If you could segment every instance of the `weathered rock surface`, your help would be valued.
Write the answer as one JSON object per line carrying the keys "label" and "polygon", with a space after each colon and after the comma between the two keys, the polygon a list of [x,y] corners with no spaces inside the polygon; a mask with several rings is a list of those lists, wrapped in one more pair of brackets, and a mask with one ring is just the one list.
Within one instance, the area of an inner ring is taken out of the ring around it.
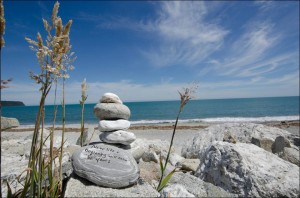
{"label": "weathered rock surface", "polygon": [[100,103],[115,103],[122,104],[122,102],[119,97],[115,94],[111,93],[105,93],[100,100]]}
{"label": "weathered rock surface", "polygon": [[198,134],[192,139],[187,141],[182,148],[181,155],[186,158],[198,158],[198,153],[203,149],[208,146],[214,141],[227,141],[232,143],[237,142],[247,143],[251,143],[252,137],[259,139],[269,139],[275,141],[276,137],[280,136],[287,137],[291,135],[289,132],[278,128],[266,126],[261,124],[245,123],[227,123],[225,124],[214,125],[204,129],[200,130]]}
{"label": "weathered rock surface", "polygon": [[274,140],[267,138],[258,139],[258,138],[252,137],[251,142],[251,143],[257,146],[262,148],[267,151],[272,152],[272,147],[274,143]]}
{"label": "weathered rock surface", "polygon": [[178,184],[183,186],[188,192],[192,194],[196,197],[234,197],[235,195],[225,191],[225,190],[210,183],[202,181],[202,180],[194,176],[189,174],[185,174],[181,172],[177,172],[175,173],[174,173],[168,184]]}
{"label": "weathered rock surface", "polygon": [[175,197],[195,197],[195,196],[187,191],[182,185],[177,184],[174,184],[170,185],[166,187],[162,190],[160,194],[162,195],[160,196],[164,198]]}
{"label": "weathered rock surface", "polygon": [[298,166],[300,166],[300,155],[299,148],[295,146],[294,146],[290,148],[289,147],[285,147],[283,150],[283,152],[279,153],[278,154],[279,157],[294,164]]}
{"label": "weathered rock surface", "polygon": [[[145,181],[149,183],[151,183],[154,181],[156,181],[158,185],[159,178],[160,179],[161,172],[160,171],[160,167],[159,163],[151,162],[145,162],[142,160],[140,160],[139,165],[138,165],[140,169],[140,177]],[[166,168],[165,173],[167,174],[174,170],[175,168],[175,167],[168,163]],[[155,185],[155,189],[157,186],[157,185]]]}
{"label": "weathered rock surface", "polygon": [[130,126],[130,122],[128,120],[120,119],[118,120],[103,120],[99,121],[98,130],[102,132],[107,132],[119,130],[125,130],[129,128]]}
{"label": "weathered rock surface", "polygon": [[[22,185],[17,181],[17,177],[27,168],[31,145],[31,140],[28,139],[24,140],[13,139],[11,140],[6,140],[2,142],[1,149],[1,176],[2,194],[3,196],[7,194],[7,189],[6,182],[9,183],[13,193],[22,188]],[[69,177],[72,171],[72,168],[70,160],[70,154],[66,151],[65,151],[62,158],[62,166],[63,178]],[[58,170],[59,163],[59,159],[56,157],[54,168]],[[20,178],[20,181],[23,182],[26,176],[26,173],[23,173]],[[49,156],[49,149],[45,148],[42,152]],[[47,178],[47,174],[45,177]]]}
{"label": "weathered rock surface", "polygon": [[78,175],[96,184],[101,186],[115,188],[119,188],[126,187],[135,183],[139,176],[139,169],[135,160],[132,156],[130,152],[120,148],[106,144],[96,144],[87,146],[75,151],[72,157],[73,165],[74,172]]}
{"label": "weathered rock surface", "polygon": [[12,118],[4,117],[1,116],[1,130],[4,130],[16,127],[20,127],[18,126],[20,125],[18,120],[16,118]]}
{"label": "weathered rock surface", "polygon": [[182,161],[178,162],[177,166],[181,167],[182,170],[195,172],[197,169],[200,163],[200,160],[198,159],[183,159]]}
{"label": "weathered rock surface", "polygon": [[258,197],[297,197],[299,194],[299,167],[286,161],[271,153],[252,144],[241,143],[233,144],[219,141],[214,143],[205,150],[201,150],[200,159],[201,163],[195,175],[205,181],[215,184],[232,193],[245,197],[249,197],[253,196]]}
{"label": "weathered rock surface", "polygon": [[121,189],[105,188],[98,186],[95,185],[90,182],[75,175],[73,175],[67,183],[66,187],[65,196],[66,197],[158,197],[159,193],[149,184],[140,180],[137,183],[137,184],[127,188]]}
{"label": "weathered rock surface", "polygon": [[[164,141],[159,139],[150,140],[146,139],[141,139],[137,138],[131,145],[130,144],[131,148],[138,148],[140,152],[143,152],[142,158],[143,160],[148,162],[152,161],[157,163],[158,161],[159,163],[159,157],[161,154],[164,160],[165,158],[169,148],[170,143],[168,141]],[[175,155],[169,159],[169,162],[175,163],[175,164],[181,159],[180,156]],[[171,154],[172,156],[175,151],[175,150],[174,146],[172,146],[171,150]]]}
{"label": "weathered rock surface", "polygon": [[112,103],[98,103],[94,108],[93,113],[94,111],[95,116],[101,120],[110,120],[123,119],[128,120],[130,116],[130,111],[128,107],[122,104]]}
{"label": "weathered rock surface", "polygon": [[[13,193],[22,188],[22,185],[17,181],[17,177],[27,168],[28,162],[28,158],[27,160],[25,156],[19,156],[21,155],[15,153],[11,153],[7,151],[1,151],[1,188],[2,196],[6,198],[7,192],[7,187],[6,183],[7,181],[10,185],[12,192]],[[23,174],[20,178],[21,181],[23,181],[26,175],[27,174]]]}
{"label": "weathered rock surface", "polygon": [[282,136],[277,136],[279,137],[276,137],[274,144],[272,146],[272,152],[275,153],[279,153],[283,152],[285,146],[286,147],[291,147],[291,145],[288,139]]}
{"label": "weathered rock surface", "polygon": [[100,138],[103,142],[115,144],[120,144],[129,145],[133,142],[134,142],[136,138],[135,134],[127,131],[119,130],[118,131],[110,132],[104,132],[100,134]]}

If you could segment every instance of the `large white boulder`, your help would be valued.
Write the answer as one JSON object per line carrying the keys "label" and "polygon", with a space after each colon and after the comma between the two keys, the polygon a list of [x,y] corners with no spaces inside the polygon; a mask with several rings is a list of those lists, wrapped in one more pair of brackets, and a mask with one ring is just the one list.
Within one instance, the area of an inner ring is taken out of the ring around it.
{"label": "large white boulder", "polygon": [[247,143],[251,143],[253,137],[257,139],[268,139],[271,141],[275,141],[276,137],[280,136],[287,137],[291,135],[289,132],[278,128],[266,126],[261,124],[247,123],[227,123],[225,124],[213,125],[207,128],[200,130],[199,133],[194,136],[193,139],[187,140],[183,146],[181,151],[181,155],[186,158],[198,158],[198,153],[203,149],[208,146],[214,141],[224,141],[234,143],[238,142]]}
{"label": "large white boulder", "polygon": [[282,159],[275,155],[263,149],[252,144],[240,143],[233,144],[225,142],[217,141],[200,153],[200,159],[201,163],[195,175],[201,179],[221,187],[225,190],[243,197],[295,197],[299,196],[299,167]]}

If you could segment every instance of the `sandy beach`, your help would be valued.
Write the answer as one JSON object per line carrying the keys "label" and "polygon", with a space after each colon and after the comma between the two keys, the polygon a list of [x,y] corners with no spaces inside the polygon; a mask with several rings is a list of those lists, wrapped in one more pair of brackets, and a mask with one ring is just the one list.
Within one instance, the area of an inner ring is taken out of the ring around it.
{"label": "sandy beach", "polygon": [[[159,124],[135,124],[130,126],[129,131],[135,133],[136,137],[142,139],[159,139],[163,140],[170,141],[172,135],[174,123],[163,123]],[[177,127],[176,134],[174,140],[174,146],[177,153],[181,153],[181,148],[185,141],[194,137],[200,130],[208,127],[212,125],[221,124],[223,122],[179,122]],[[33,126],[22,125],[16,128],[7,130],[2,132],[1,137],[1,141],[12,139],[23,139],[32,134]],[[280,121],[258,122],[257,123],[279,128],[286,130],[295,135],[300,136],[299,131],[299,120],[295,120],[291,121]],[[65,137],[70,144],[75,144],[80,133],[80,124],[69,124],[71,125],[66,125],[65,132],[66,130]],[[100,132],[97,130],[98,128],[97,124],[85,124],[86,129],[90,128],[90,130],[94,128],[95,130],[91,141],[99,141],[99,136]],[[61,135],[61,126],[57,125],[56,128],[56,135]],[[46,125],[46,128],[50,128],[50,125]]]}

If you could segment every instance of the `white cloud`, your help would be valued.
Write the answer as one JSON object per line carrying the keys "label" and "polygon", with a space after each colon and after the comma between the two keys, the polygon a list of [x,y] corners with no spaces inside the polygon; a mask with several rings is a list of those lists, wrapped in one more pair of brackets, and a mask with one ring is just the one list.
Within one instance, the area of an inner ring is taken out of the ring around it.
{"label": "white cloud", "polygon": [[199,63],[222,46],[224,38],[229,32],[211,21],[209,22],[205,18],[207,14],[207,10],[204,1],[166,1],[161,3],[161,7],[158,13],[158,18],[153,21],[148,21],[146,30],[156,33],[160,39],[159,45],[152,49],[144,50],[141,53],[153,64],[162,67],[176,64],[191,65],[195,65]]}

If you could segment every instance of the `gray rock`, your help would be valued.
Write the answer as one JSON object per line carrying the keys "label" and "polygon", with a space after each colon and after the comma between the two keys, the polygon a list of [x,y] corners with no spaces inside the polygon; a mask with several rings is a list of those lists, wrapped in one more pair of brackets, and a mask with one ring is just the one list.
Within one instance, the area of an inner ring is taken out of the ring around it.
{"label": "gray rock", "polygon": [[104,132],[99,135],[101,136],[99,136],[102,141],[107,143],[118,144],[129,145],[133,142],[135,141],[136,137],[134,134],[134,133],[121,130],[117,130],[119,131],[109,132]]}
{"label": "gray rock", "polygon": [[[185,158],[182,157],[176,153],[170,153],[168,162],[172,165],[174,166],[178,163],[185,159]],[[166,160],[167,154],[167,152],[165,156],[163,156],[163,159]]]}
{"label": "gray rock", "polygon": [[190,193],[181,185],[177,184],[172,184],[174,185],[170,185],[166,187],[162,190],[160,194],[162,195],[160,197],[166,198],[173,197],[195,197],[194,195]]}
{"label": "gray rock", "polygon": [[225,191],[225,190],[210,183],[202,181],[202,180],[194,176],[189,174],[185,174],[181,172],[175,172],[172,177],[169,181],[169,184],[178,184],[183,186],[188,192],[192,194],[196,197],[234,197],[235,195]]}
{"label": "gray rock", "polygon": [[286,147],[291,147],[291,145],[288,139],[282,136],[277,136],[279,137],[276,137],[274,144],[272,146],[272,152],[274,153],[278,153],[283,152],[285,146]]}
{"label": "gray rock", "polygon": [[278,128],[266,126],[261,124],[245,123],[225,123],[227,124],[213,125],[204,129],[200,130],[198,134],[193,137],[195,138],[186,141],[181,150],[181,155],[186,158],[198,158],[198,153],[203,149],[208,146],[214,141],[227,141],[232,143],[237,142],[247,143],[251,143],[252,137],[259,139],[263,139],[265,138],[270,139],[275,141],[275,137],[282,136],[287,137],[292,134],[287,131]]}
{"label": "gray rock", "polygon": [[65,193],[65,197],[158,197],[159,193],[148,183],[144,182],[141,180],[138,181],[137,184],[127,188],[121,189],[105,188],[98,186],[94,185],[88,181],[81,178],[75,175],[73,175],[67,183]]}
{"label": "gray rock", "polygon": [[152,162],[158,163],[159,161],[159,157],[152,148],[151,150],[150,150],[146,152],[144,152],[144,154],[142,156],[143,161],[145,162],[149,162],[154,161]]}
{"label": "gray rock", "polygon": [[94,111],[95,116],[101,120],[110,120],[123,119],[128,120],[130,116],[130,111],[128,107],[122,104],[112,103],[98,103],[94,108],[93,113]]}
{"label": "gray rock", "polygon": [[1,115],[1,129],[2,131],[8,129],[16,127],[20,127],[18,126],[20,125],[18,120],[16,118],[12,118],[2,117]]}
{"label": "gray rock", "polygon": [[288,148],[290,147],[285,147],[283,151],[284,152],[279,153],[278,156],[283,159],[292,163],[298,166],[300,166],[300,161],[299,157],[300,153],[299,154],[299,149],[298,147],[294,147]]}
{"label": "gray rock", "polygon": [[119,97],[115,94],[111,93],[105,93],[100,100],[100,103],[115,103],[122,104],[122,102]]}
{"label": "gray rock", "polygon": [[[161,171],[159,163],[152,162],[145,162],[142,160],[141,159],[138,165],[140,169],[140,177],[144,180],[149,183],[155,183],[154,188],[156,188],[161,175]],[[165,170],[165,175],[169,174],[169,173],[175,169],[175,167],[168,163],[167,162],[167,166]],[[153,182],[154,181],[156,182]]]}
{"label": "gray rock", "polygon": [[251,142],[253,144],[257,146],[262,148],[267,151],[272,152],[272,147],[274,143],[274,140],[266,138],[259,139],[259,138],[252,137]]}
{"label": "gray rock", "polygon": [[118,120],[103,120],[99,121],[99,123],[98,127],[99,131],[103,132],[107,132],[119,130],[125,130],[129,128],[130,126],[130,122],[128,120],[120,119]]}
{"label": "gray rock", "polygon": [[297,197],[299,194],[299,167],[286,161],[271,153],[252,144],[239,143],[233,144],[218,141],[214,143],[205,150],[201,152],[200,157],[201,164],[195,175],[201,179],[221,187],[227,191],[245,197]]}
{"label": "gray rock", "polygon": [[293,144],[296,146],[300,147],[300,138],[298,137],[294,137],[293,140]]}
{"label": "gray rock", "polygon": [[[167,153],[169,149],[170,143],[170,142],[164,140],[156,139],[151,140],[147,139],[141,139],[137,138],[131,145],[132,147],[137,146],[138,146],[146,152],[153,151],[158,155],[159,155],[162,153]],[[175,151],[174,145],[173,147],[172,145],[171,152],[172,153],[176,152]]]}
{"label": "gray rock", "polygon": [[131,145],[130,143],[130,151],[137,162],[139,162],[139,161],[142,157],[145,152],[145,150],[143,148],[136,144],[134,144],[135,140]]}
{"label": "gray rock", "polygon": [[180,165],[182,170],[195,172],[197,169],[200,163],[200,160],[198,159],[184,159],[178,163],[178,165],[179,167]]}
{"label": "gray rock", "polygon": [[84,147],[75,152],[72,157],[73,165],[74,172],[78,175],[98,185],[106,187],[116,188],[120,188],[128,186],[134,184],[137,180],[139,176],[139,169],[135,160],[132,156],[130,152],[108,144],[101,143]]}

